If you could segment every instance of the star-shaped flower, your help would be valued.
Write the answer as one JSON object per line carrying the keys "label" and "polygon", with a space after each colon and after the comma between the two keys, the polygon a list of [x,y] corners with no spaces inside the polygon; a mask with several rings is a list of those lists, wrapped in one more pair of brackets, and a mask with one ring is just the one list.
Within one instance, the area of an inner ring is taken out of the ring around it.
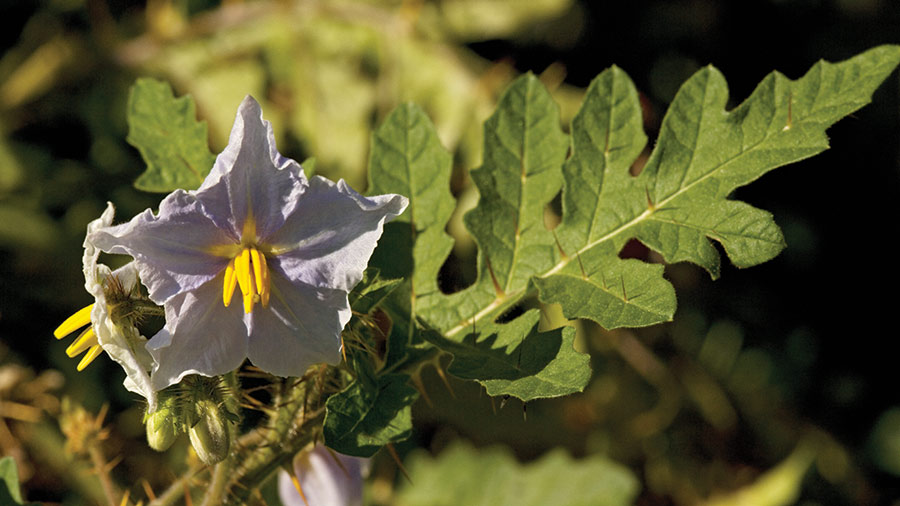
{"label": "star-shaped flower", "polygon": [[149,374],[153,360],[145,348],[147,341],[138,331],[134,324],[145,310],[150,301],[142,300],[138,287],[138,274],[132,261],[113,272],[106,265],[97,263],[100,251],[92,241],[92,233],[111,225],[115,207],[110,203],[99,218],[89,223],[84,244],[83,267],[86,289],[95,299],[94,303],[83,308],[64,321],[53,333],[58,340],[80,328],[90,324],[66,350],[68,356],[73,357],[86,351],[77,367],[78,371],[84,370],[103,350],[126,371],[124,386],[131,391],[146,397],[151,412],[156,408],[156,392],[151,386]]}
{"label": "star-shaped flower", "polygon": [[[263,119],[259,104],[249,95],[240,105],[227,147],[218,157],[209,175],[197,191],[175,190],[162,201],[157,215],[148,209],[125,224],[96,231],[91,238],[104,252],[131,254],[152,300],[165,306],[167,324],[147,345],[156,363],[151,379],[154,388],[160,389],[177,382],[187,374],[218,375],[237,368],[246,357],[266,372],[282,376],[302,375],[310,364],[324,362],[335,364],[340,360],[340,332],[352,316],[347,295],[360,279],[386,222],[402,213],[409,201],[397,194],[363,197],[341,180],[337,184],[321,177],[306,178],[297,162],[282,156],[276,149],[271,124]],[[238,286],[243,304],[229,304]]]}

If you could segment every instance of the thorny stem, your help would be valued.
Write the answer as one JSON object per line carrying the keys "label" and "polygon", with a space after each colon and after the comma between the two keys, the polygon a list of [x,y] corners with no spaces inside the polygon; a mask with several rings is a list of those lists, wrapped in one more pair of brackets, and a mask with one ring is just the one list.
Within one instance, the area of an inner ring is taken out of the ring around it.
{"label": "thorny stem", "polygon": [[[211,481],[205,491],[204,505],[221,504],[246,504],[251,494],[278,468],[288,464],[297,453],[317,437],[324,418],[324,397],[323,387],[310,378],[294,386],[295,377],[284,381],[274,396],[274,409],[266,426],[258,428],[242,436],[236,441],[231,455],[213,469]],[[206,466],[200,465],[191,468],[154,501],[147,506],[170,506],[175,504],[183,497],[185,488],[189,486],[194,476]]]}
{"label": "thorny stem", "polygon": [[224,460],[216,465],[213,471],[212,479],[208,487],[203,501],[201,506],[213,506],[223,503],[222,497],[225,492],[225,488],[231,473],[235,459],[235,455],[231,454]]}
{"label": "thorny stem", "polygon": [[184,491],[194,477],[205,466],[201,465],[196,465],[186,472],[174,482],[161,494],[154,500],[149,503],[148,506],[170,506],[174,504],[180,499],[184,497]]}
{"label": "thorny stem", "polygon": [[281,400],[263,433],[263,443],[250,450],[250,455],[237,466],[230,475],[223,504],[245,504],[250,494],[276,470],[290,462],[296,453],[316,438],[324,417],[323,389],[312,380],[306,380],[295,386],[288,381],[283,382],[276,397]]}
{"label": "thorny stem", "polygon": [[117,498],[120,495],[109,474],[105,457],[96,442],[89,443],[88,452],[96,473],[101,483],[106,499],[110,506],[116,506],[119,502]]}

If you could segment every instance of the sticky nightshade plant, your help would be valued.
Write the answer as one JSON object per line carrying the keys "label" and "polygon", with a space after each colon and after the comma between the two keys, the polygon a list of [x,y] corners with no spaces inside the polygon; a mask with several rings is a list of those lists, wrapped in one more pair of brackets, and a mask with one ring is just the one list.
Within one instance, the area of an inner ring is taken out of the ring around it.
{"label": "sticky nightshade plant", "polygon": [[55,338],[60,339],[89,324],[67,348],[66,353],[70,358],[85,352],[77,367],[80,372],[104,351],[126,371],[125,386],[128,390],[141,395],[147,400],[152,411],[156,405],[156,394],[150,383],[149,371],[152,367],[153,360],[145,348],[147,342],[134,325],[149,313],[155,312],[156,308],[140,294],[136,265],[132,261],[112,272],[108,266],[98,263],[100,251],[90,238],[94,231],[110,226],[114,215],[114,206],[110,203],[99,218],[89,223],[84,244],[83,267],[86,289],[96,300],[66,319],[54,332]]}
{"label": "sticky nightshade plant", "polygon": [[[360,279],[386,222],[403,212],[408,199],[396,194],[363,197],[341,180],[337,184],[319,176],[307,179],[297,162],[282,156],[276,149],[273,132],[257,101],[248,95],[239,107],[229,141],[200,187],[194,191],[176,190],[164,198],[156,215],[148,209],[128,223],[95,231],[89,238],[105,252],[131,255],[152,300],[165,308],[166,326],[147,343],[155,362],[151,378],[153,388],[161,389],[180,381],[186,374],[217,375],[236,369],[247,357],[258,368],[277,376],[300,376],[313,363],[335,364],[340,361],[341,331],[352,315],[347,296]],[[243,303],[230,304],[239,286]]]}

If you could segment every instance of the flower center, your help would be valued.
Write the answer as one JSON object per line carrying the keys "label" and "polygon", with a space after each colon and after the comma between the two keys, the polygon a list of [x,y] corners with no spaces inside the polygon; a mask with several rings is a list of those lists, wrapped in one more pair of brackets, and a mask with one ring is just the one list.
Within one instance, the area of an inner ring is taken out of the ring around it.
{"label": "flower center", "polygon": [[245,313],[250,313],[255,303],[260,302],[267,308],[270,294],[270,279],[265,255],[261,253],[256,246],[244,246],[236,256],[231,259],[226,268],[223,289],[223,301],[226,308],[230,305],[236,286],[240,286],[243,297],[243,302]]}

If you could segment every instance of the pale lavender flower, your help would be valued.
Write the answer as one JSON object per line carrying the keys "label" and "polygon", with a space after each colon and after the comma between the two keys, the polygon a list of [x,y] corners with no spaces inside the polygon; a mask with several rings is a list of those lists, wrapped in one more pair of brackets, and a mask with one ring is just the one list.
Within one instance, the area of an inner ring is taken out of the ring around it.
{"label": "pale lavender flower", "polygon": [[[331,451],[321,445],[297,454],[293,461],[293,471],[298,483],[293,483],[290,475],[284,471],[279,472],[279,496],[284,506],[361,506],[363,496],[363,480],[368,468],[368,459],[348,456]],[[298,485],[303,494],[298,489]]]}
{"label": "pale lavender flower", "polygon": [[[259,104],[249,95],[240,105],[227,147],[218,157],[209,175],[197,191],[175,190],[162,201],[157,215],[148,209],[125,224],[97,230],[91,238],[103,251],[132,255],[152,301],[165,306],[166,325],[147,345],[156,363],[151,379],[154,388],[160,389],[177,382],[187,374],[217,375],[236,369],[246,357],[256,366],[278,376],[299,376],[313,363],[337,363],[340,359],[340,332],[351,316],[347,295],[360,279],[386,223],[403,212],[408,202],[402,195],[361,196],[341,180],[337,184],[321,177],[306,178],[297,162],[282,156],[276,149],[271,124],[263,119]],[[243,304],[229,305],[236,287],[240,287]]]}
{"label": "pale lavender flower", "polygon": [[104,351],[115,361],[121,365],[126,374],[124,385],[128,390],[141,395],[147,399],[151,411],[156,409],[156,392],[152,387],[148,372],[152,367],[152,358],[145,348],[147,341],[134,326],[138,310],[134,305],[133,296],[139,295],[137,269],[132,261],[114,271],[107,266],[98,262],[100,251],[92,240],[92,233],[111,225],[114,214],[114,206],[110,202],[101,217],[89,223],[84,244],[83,265],[85,288],[95,299],[94,303],[83,308],[64,321],[54,332],[55,338],[60,339],[89,324],[65,351],[70,358],[85,352],[77,367],[78,372],[82,370]]}

